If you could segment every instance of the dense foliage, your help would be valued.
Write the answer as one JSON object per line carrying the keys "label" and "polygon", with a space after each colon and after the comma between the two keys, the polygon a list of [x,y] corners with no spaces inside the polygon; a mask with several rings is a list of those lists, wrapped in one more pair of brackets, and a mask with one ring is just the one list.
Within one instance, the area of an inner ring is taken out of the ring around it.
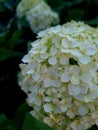
{"label": "dense foliage", "polygon": [[[0,0],[0,104],[1,102],[0,109],[0,129],[5,130],[47,130],[45,129],[50,130],[52,129],[50,128],[33,118],[27,113],[31,108],[25,103],[21,106],[21,104],[25,101],[26,97],[25,93],[21,90],[17,83],[17,75],[20,70],[19,69],[19,65],[23,56],[27,53],[28,48],[29,44],[27,44],[31,41],[33,41],[36,39],[36,35],[32,33],[28,24],[25,20],[24,18],[20,19],[17,18],[16,13],[16,7],[20,0]],[[55,11],[59,14],[60,20],[60,24],[66,23],[66,22],[71,20],[82,21],[94,27],[98,27],[98,0],[46,0],[46,1],[54,11]],[[92,130],[97,129],[97,127],[95,126],[91,128]]]}

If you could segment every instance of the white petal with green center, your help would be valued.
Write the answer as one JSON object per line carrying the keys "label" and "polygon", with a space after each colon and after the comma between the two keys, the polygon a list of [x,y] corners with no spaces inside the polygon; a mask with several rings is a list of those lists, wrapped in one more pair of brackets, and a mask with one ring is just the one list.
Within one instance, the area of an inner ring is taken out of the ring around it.
{"label": "white petal with green center", "polygon": [[46,103],[44,106],[44,108],[45,112],[49,112],[53,111],[53,105],[50,103]]}
{"label": "white petal with green center", "polygon": [[87,94],[89,86],[90,85],[85,84],[81,85],[83,84],[80,85],[81,89],[81,93],[86,94]]}
{"label": "white petal with green center", "polygon": [[64,82],[68,82],[70,80],[70,76],[65,74],[62,74],[61,77],[61,81]]}
{"label": "white petal with green center", "polygon": [[74,40],[71,45],[73,49],[74,48],[79,47],[80,46],[80,42],[78,40]]}
{"label": "white petal with green center", "polygon": [[61,52],[66,53],[70,53],[71,51],[71,49],[67,49],[62,47],[61,50]]}
{"label": "white petal with green center", "polygon": [[90,58],[89,56],[82,55],[84,56],[80,57],[79,56],[79,61],[83,64],[85,65],[89,63],[91,59]]}
{"label": "white petal with green center", "polygon": [[66,48],[69,48],[70,46],[70,41],[67,39],[63,39],[62,42],[62,46]]}
{"label": "white petal with green center", "polygon": [[37,81],[40,77],[40,74],[38,72],[34,72],[32,76],[33,79]]}
{"label": "white petal with green center", "polygon": [[43,65],[41,69],[42,74],[43,73],[45,73],[49,70],[48,69],[46,65]]}
{"label": "white petal with green center", "polygon": [[62,112],[66,112],[67,108],[68,110],[69,105],[67,104],[68,105],[64,104],[66,105],[61,105],[60,107]]}
{"label": "white petal with green center", "polygon": [[81,57],[82,55],[82,54],[78,49],[74,49],[73,51],[72,49],[70,53],[73,55],[77,57]]}
{"label": "white petal with green center", "polygon": [[29,70],[25,73],[29,74],[33,74],[34,72],[34,70]]}
{"label": "white petal with green center", "polygon": [[74,76],[79,76],[80,70],[79,66],[77,65],[74,65],[70,66],[69,70],[70,68],[70,73]]}
{"label": "white petal with green center", "polygon": [[84,106],[80,106],[79,109],[79,114],[82,115],[82,116],[87,114],[88,113],[88,109]]}
{"label": "white petal with green center", "polygon": [[34,104],[40,107],[40,106],[42,102],[41,98],[37,97],[36,98]]}
{"label": "white petal with green center", "polygon": [[75,75],[71,76],[71,83],[73,83],[75,85],[79,85],[80,84],[79,77],[77,76],[73,76]]}
{"label": "white petal with green center", "polygon": [[47,77],[44,81],[44,86],[46,87],[50,87],[52,84],[52,80],[48,78]]}
{"label": "white petal with green center", "polygon": [[49,55],[50,54],[46,53],[44,54],[40,54],[40,57],[43,59],[48,59]]}
{"label": "white petal with green center", "polygon": [[91,48],[89,46],[85,52],[86,54],[90,56],[90,55],[94,55],[97,51],[97,49],[95,48]]}
{"label": "white petal with green center", "polygon": [[49,64],[54,65],[58,62],[57,61],[56,57],[50,57],[48,60]]}
{"label": "white petal with green center", "polygon": [[81,88],[77,85],[69,84],[68,87],[69,94],[74,96],[80,94],[81,90]]}
{"label": "white petal with green center", "polygon": [[45,53],[47,49],[47,46],[43,46],[40,52],[41,53]]}
{"label": "white petal with green center", "polygon": [[91,74],[89,73],[83,73],[80,78],[81,78],[82,82],[86,83],[90,83],[92,79]]}
{"label": "white petal with green center", "polygon": [[24,63],[32,61],[31,60],[31,56],[28,54],[24,56],[22,60]]}
{"label": "white petal with green center", "polygon": [[47,96],[47,97],[44,98],[44,101],[47,102],[51,102],[52,101],[52,97]]}
{"label": "white petal with green center", "polygon": [[60,87],[61,83],[61,82],[57,80],[53,80],[52,83],[53,86],[56,87]]}
{"label": "white petal with green center", "polygon": [[61,56],[60,59],[60,64],[63,65],[67,64],[69,60],[69,58],[65,56]]}
{"label": "white petal with green center", "polygon": [[57,51],[57,49],[54,45],[54,47],[51,47],[50,51],[50,55],[56,55]]}

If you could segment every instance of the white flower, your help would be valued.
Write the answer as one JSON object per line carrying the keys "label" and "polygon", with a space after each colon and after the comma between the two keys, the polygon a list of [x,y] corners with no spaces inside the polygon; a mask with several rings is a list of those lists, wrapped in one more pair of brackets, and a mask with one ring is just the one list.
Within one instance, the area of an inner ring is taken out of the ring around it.
{"label": "white flower", "polygon": [[51,87],[52,85],[52,79],[46,78],[44,81],[44,87]]}
{"label": "white flower", "polygon": [[87,25],[82,22],[71,21],[71,22],[65,24],[61,26],[59,25],[38,33],[38,40],[32,43],[32,47],[26,56],[23,57],[22,62],[20,66],[21,71],[19,77],[19,84],[23,91],[27,92],[27,103],[32,107],[33,111],[31,114],[35,116],[38,120],[42,120],[50,126],[57,130],[86,130],[95,124],[98,125],[98,67],[98,28],[93,28]]}
{"label": "white flower", "polygon": [[17,13],[18,18],[22,18],[23,16],[27,18],[26,19],[29,24],[31,29],[34,33],[38,33],[38,32],[50,27],[55,25],[59,23],[59,17],[57,13],[55,12],[46,4],[44,0],[21,0],[21,1],[17,7],[16,11]]}
{"label": "white flower", "polygon": [[80,106],[79,109],[79,114],[82,115],[82,116],[87,114],[88,113],[88,109],[84,106]]}
{"label": "white flower", "polygon": [[46,103],[44,106],[44,108],[45,112],[49,112],[53,111],[53,105],[50,103]]}
{"label": "white flower", "polygon": [[43,0],[21,0],[16,9],[17,16],[20,18],[24,16],[25,16],[26,12],[32,8],[36,5],[41,2],[43,2]]}
{"label": "white flower", "polygon": [[34,33],[38,33],[38,32],[50,27],[59,23],[59,19],[57,13],[53,12],[50,8],[45,2],[42,2],[38,4],[34,7],[29,10],[26,14],[26,19],[30,25],[31,29]]}
{"label": "white flower", "polygon": [[50,57],[48,60],[49,64],[54,65],[57,63],[56,57]]}

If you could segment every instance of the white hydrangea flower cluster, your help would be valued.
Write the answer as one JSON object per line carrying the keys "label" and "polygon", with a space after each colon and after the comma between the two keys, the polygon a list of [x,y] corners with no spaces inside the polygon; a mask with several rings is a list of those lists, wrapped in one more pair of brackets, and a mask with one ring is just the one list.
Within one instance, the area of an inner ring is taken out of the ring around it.
{"label": "white hydrangea flower cluster", "polygon": [[39,120],[41,120],[56,130],[86,130],[95,124],[98,125],[98,29],[91,27],[87,25],[82,22],[71,21],[63,25],[59,25],[38,33],[38,40],[32,43],[32,47],[28,54],[23,57],[22,61],[24,62],[20,64],[21,71],[19,80],[19,84],[24,92],[27,94],[27,103],[34,108],[30,113]]}
{"label": "white hydrangea flower cluster", "polygon": [[39,3],[43,2],[43,0],[21,0],[16,9],[17,16],[20,18],[21,18],[26,15],[26,14],[31,8],[35,8],[33,7],[35,6]]}
{"label": "white hydrangea flower cluster", "polygon": [[42,2],[38,4],[33,8],[32,8],[27,12],[26,17],[27,20],[30,25],[31,29],[34,33],[36,33],[50,27],[59,23],[59,21],[58,14],[51,10],[49,6],[44,2]]}
{"label": "white hydrangea flower cluster", "polygon": [[16,12],[17,12],[17,16],[20,18],[23,18],[21,17],[25,16],[27,21],[29,24],[31,29],[34,33],[38,33],[38,32],[50,27],[59,23],[59,17],[57,13],[52,10],[51,9],[45,2],[44,0],[22,0],[17,7]]}

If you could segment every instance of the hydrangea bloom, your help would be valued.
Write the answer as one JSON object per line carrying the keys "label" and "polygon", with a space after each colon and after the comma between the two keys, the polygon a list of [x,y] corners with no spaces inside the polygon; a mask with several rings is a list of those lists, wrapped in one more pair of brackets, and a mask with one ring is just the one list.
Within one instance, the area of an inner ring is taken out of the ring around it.
{"label": "hydrangea bloom", "polygon": [[25,15],[28,11],[39,3],[43,2],[43,0],[21,0],[21,1],[18,5],[16,9],[17,15],[20,19],[21,18],[24,16],[25,16]]}
{"label": "hydrangea bloom", "polygon": [[38,40],[32,43],[32,47],[28,54],[23,57],[22,61],[24,62],[20,64],[21,71],[19,80],[19,84],[21,88],[27,95],[27,103],[34,108],[30,113],[39,120],[41,120],[56,130],[86,130],[95,124],[98,125],[98,29],[91,27],[87,25],[82,22],[71,21],[61,26],[59,25],[38,33]]}
{"label": "hydrangea bloom", "polygon": [[57,24],[58,22],[59,24],[59,19],[57,13],[53,12],[50,8],[45,2],[42,2],[38,4],[33,8],[32,8],[27,12],[26,17],[27,20],[30,25],[31,29],[34,33],[36,33],[40,31],[46,29],[44,28],[48,28],[52,26]]}
{"label": "hydrangea bloom", "polygon": [[59,17],[57,13],[52,10],[51,9],[43,0],[22,0],[17,7],[16,12],[17,12],[17,16],[20,18],[23,18],[21,17],[25,16],[27,21],[29,24],[31,29],[34,33],[38,33],[38,32],[43,30],[54,25],[58,24],[59,22]]}

